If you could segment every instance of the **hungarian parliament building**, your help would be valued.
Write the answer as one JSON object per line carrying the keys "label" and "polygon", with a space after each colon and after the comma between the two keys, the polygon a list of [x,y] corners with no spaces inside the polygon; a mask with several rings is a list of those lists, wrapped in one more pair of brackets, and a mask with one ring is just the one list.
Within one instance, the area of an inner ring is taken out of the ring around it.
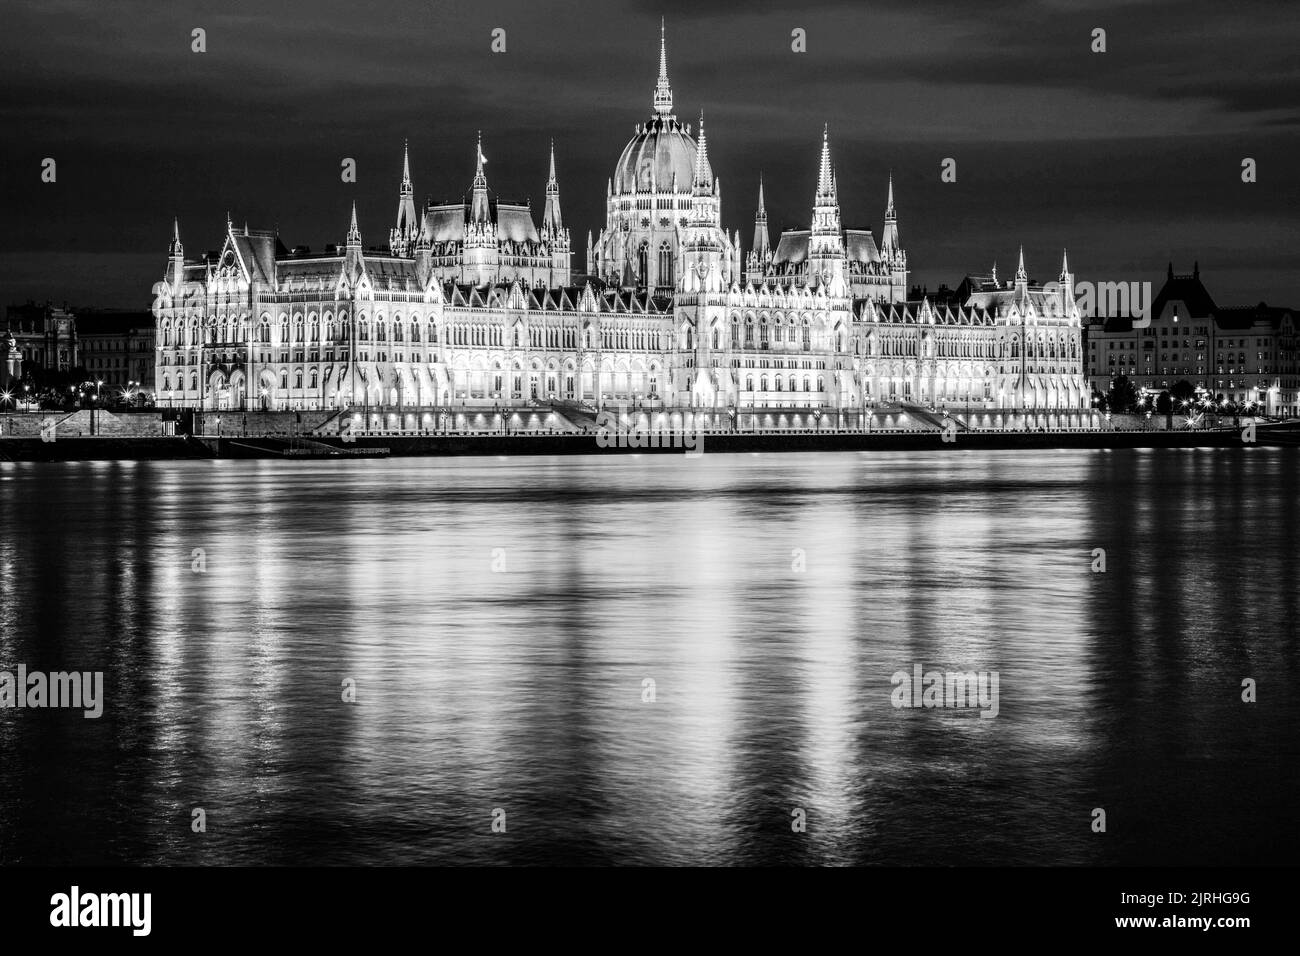
{"label": "hungarian parliament building", "polygon": [[157,400],[161,406],[250,411],[360,408],[396,411],[527,408],[688,410],[707,423],[783,427],[830,419],[848,425],[879,409],[895,407],[1079,412],[1091,405],[1081,359],[1081,319],[1064,256],[1057,292],[1029,282],[1022,257],[1014,278],[970,277],[947,299],[908,295],[908,271],[890,177],[881,232],[843,227],[829,137],[823,132],[809,225],[770,238],[761,183],[750,248],[720,224],[720,184],[710,164],[703,116],[695,128],[677,118],[663,38],[650,119],[637,127],[607,182],[606,225],[587,240],[585,272],[574,268],[552,148],[540,226],[528,203],[509,204],[489,190],[480,141],[471,190],[463,201],[417,207],[407,154],[386,251],[364,249],[354,206],[345,242],[319,253],[284,246],[274,232],[227,224],[220,253],[187,261],[176,225],[166,275],[155,287]]}

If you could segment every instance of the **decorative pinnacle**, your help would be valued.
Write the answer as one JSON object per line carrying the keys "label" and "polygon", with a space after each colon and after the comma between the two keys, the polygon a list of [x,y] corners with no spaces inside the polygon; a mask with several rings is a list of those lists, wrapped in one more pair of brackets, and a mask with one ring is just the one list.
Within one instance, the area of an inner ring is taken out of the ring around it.
{"label": "decorative pinnacle", "polygon": [[764,196],[763,180],[761,170],[758,195],[758,207],[757,214],[762,217],[766,216]]}
{"label": "decorative pinnacle", "polygon": [[692,186],[701,190],[709,185],[710,175],[707,154],[707,146],[703,110],[701,110],[695,167]]}
{"label": "decorative pinnacle", "polygon": [[661,17],[661,43],[659,73],[653,99],[654,110],[662,117],[666,117],[672,114],[673,97],[667,73],[666,44],[664,22]]}
{"label": "decorative pinnacle", "polygon": [[818,199],[834,199],[834,184],[830,158],[828,136],[828,123],[824,127],[819,173],[817,195]]}
{"label": "decorative pinnacle", "polygon": [[548,177],[548,186],[557,184],[557,180],[555,164],[554,141],[551,138],[550,147],[549,172]]}
{"label": "decorative pinnacle", "polygon": [[357,219],[355,200],[352,205],[350,226],[347,238],[347,244],[360,244],[360,236]]}
{"label": "decorative pinnacle", "polygon": [[894,196],[892,182],[892,168],[889,173],[888,188],[887,207],[885,217],[887,221],[896,219],[896,214]]}
{"label": "decorative pinnacle", "polygon": [[1024,264],[1023,245],[1020,245],[1018,265],[1016,276],[1016,280],[1018,283],[1027,281],[1027,275]]}
{"label": "decorative pinnacle", "polygon": [[409,141],[404,140],[403,178],[402,182],[403,186],[411,186],[411,181],[409,163]]}

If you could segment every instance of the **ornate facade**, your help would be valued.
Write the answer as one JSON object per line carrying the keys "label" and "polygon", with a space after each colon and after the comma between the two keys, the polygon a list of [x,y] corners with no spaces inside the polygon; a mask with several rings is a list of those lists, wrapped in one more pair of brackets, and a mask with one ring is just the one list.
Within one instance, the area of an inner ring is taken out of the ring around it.
{"label": "ornate facade", "polygon": [[[162,404],[241,409],[370,407],[419,410],[452,406],[568,408],[568,418],[613,401],[652,409],[693,409],[719,423],[804,424],[830,413],[843,424],[888,404],[1067,411],[1089,408],[1082,370],[1079,313],[1069,293],[1052,294],[1029,282],[1022,259],[1013,283],[991,277],[969,285],[963,302],[907,301],[908,256],[902,247],[891,176],[879,244],[870,230],[843,228],[828,131],[824,130],[809,229],[787,231],[771,246],[761,184],[752,249],[744,256],[739,231],[729,234],[720,222],[721,186],[711,167],[703,115],[695,131],[676,120],[663,37],[651,120],[637,127],[607,184],[607,223],[587,244],[587,275],[573,274],[552,147],[541,228],[526,205],[501,202],[489,192],[480,137],[468,200],[416,209],[407,154],[387,249],[363,249],[354,206],[345,243],[319,254],[286,248],[274,233],[227,225],[217,257],[187,262],[176,227],[166,277],[156,288],[158,400]],[[1074,281],[1063,261],[1061,281],[1070,290]]]}

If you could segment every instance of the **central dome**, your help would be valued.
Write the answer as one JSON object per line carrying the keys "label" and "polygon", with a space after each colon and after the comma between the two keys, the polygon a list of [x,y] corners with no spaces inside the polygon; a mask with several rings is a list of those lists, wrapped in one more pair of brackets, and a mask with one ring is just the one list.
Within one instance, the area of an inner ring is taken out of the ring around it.
{"label": "central dome", "polygon": [[666,192],[673,190],[673,181],[676,176],[676,192],[690,192],[698,146],[674,116],[660,114],[643,126],[623,150],[615,169],[612,188],[616,194],[651,191]]}

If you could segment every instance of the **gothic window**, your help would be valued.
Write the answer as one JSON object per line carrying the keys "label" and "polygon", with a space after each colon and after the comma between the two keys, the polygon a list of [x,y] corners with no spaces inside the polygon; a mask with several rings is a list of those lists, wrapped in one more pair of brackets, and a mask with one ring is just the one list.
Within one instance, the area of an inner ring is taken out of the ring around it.
{"label": "gothic window", "polygon": [[811,349],[811,331],[807,324],[807,320],[805,320],[805,324],[803,328],[803,348],[806,352]]}
{"label": "gothic window", "polygon": [[648,283],[648,242],[643,241],[638,248],[637,259],[637,276],[639,284],[644,285]]}
{"label": "gothic window", "polygon": [[766,375],[762,375],[760,379],[760,390],[767,391],[768,389],[768,380]]}
{"label": "gothic window", "polygon": [[403,332],[401,320],[394,322],[393,331],[393,342],[403,342]]}
{"label": "gothic window", "polygon": [[301,389],[303,385],[303,373],[301,369],[295,371],[294,385],[295,389]]}
{"label": "gothic window", "polygon": [[673,258],[670,245],[666,240],[660,243],[658,261],[658,286],[670,286],[674,284]]}
{"label": "gothic window", "polygon": [[782,380],[779,376],[775,376],[775,391],[782,391]]}
{"label": "gothic window", "polygon": [[753,391],[753,386],[754,382],[752,374],[746,377],[746,391]]}
{"label": "gothic window", "polygon": [[313,368],[310,372],[310,388],[315,390],[318,386],[318,374],[317,370]]}
{"label": "gothic window", "polygon": [[825,392],[825,386],[824,377],[819,376],[817,380],[817,388],[819,392]]}
{"label": "gothic window", "polygon": [[280,374],[280,390],[288,390],[288,370],[282,370]]}

